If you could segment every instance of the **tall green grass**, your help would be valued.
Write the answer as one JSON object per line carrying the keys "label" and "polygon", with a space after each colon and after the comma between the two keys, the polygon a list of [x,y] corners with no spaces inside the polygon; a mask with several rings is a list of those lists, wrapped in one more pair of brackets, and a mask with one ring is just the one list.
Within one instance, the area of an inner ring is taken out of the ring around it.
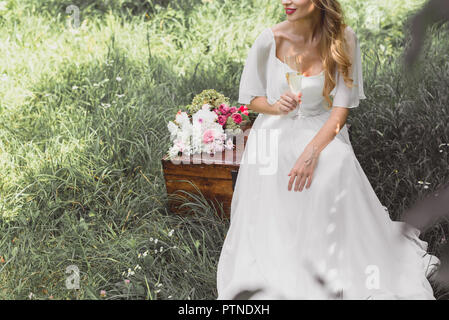
{"label": "tall green grass", "polygon": [[[100,290],[106,290],[106,298],[179,299],[205,299],[216,298],[215,280],[216,266],[228,223],[217,217],[216,210],[201,197],[188,205],[195,214],[188,217],[174,216],[164,207],[167,199],[160,160],[170,145],[166,125],[180,107],[189,103],[194,95],[205,89],[213,88],[236,101],[238,94],[238,83],[248,48],[261,29],[283,20],[279,1],[181,1],[177,2],[147,1],[134,2],[134,10],[126,6],[131,1],[74,1],[81,9],[80,29],[69,29],[64,6],[70,2],[9,0],[0,15],[0,104],[0,254],[5,262],[0,264],[0,299],[27,299],[32,292],[35,299],[100,299]],[[419,71],[412,76],[405,76],[400,66],[400,55],[405,44],[403,22],[422,1],[383,1],[373,2],[344,0],[348,21],[360,38],[364,55],[365,90],[368,98],[350,116],[352,141],[359,160],[383,204],[389,208],[392,218],[399,219],[402,211],[420,197],[448,181],[448,148],[439,148],[440,143],[449,143],[448,118],[448,80],[447,32],[434,30]],[[432,252],[437,252],[441,237],[449,232],[443,222],[424,235]],[[75,264],[81,272],[80,290],[66,290],[66,267]],[[430,182],[430,189],[424,190],[418,180]],[[446,298],[442,290],[437,296]]]}

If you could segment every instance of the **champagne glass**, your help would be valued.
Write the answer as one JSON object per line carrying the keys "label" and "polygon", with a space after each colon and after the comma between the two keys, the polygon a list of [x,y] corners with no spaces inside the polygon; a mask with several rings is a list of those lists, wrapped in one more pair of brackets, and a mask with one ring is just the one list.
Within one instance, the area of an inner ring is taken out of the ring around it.
{"label": "champagne glass", "polygon": [[[284,69],[288,85],[292,93],[298,96],[302,89],[302,82],[303,76],[302,72],[301,55],[299,54],[284,56]],[[293,112],[292,110],[293,115],[292,118],[297,118],[299,115],[299,103],[296,108]]]}

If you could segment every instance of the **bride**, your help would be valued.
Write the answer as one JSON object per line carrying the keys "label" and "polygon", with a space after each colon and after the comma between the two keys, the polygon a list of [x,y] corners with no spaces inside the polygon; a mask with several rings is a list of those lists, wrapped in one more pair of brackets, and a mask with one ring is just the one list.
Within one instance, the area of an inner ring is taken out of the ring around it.
{"label": "bride", "polygon": [[[218,299],[231,299],[241,291],[260,289],[252,299],[435,299],[432,288],[427,278],[432,268],[439,265],[439,259],[427,253],[427,242],[418,238],[420,231],[411,226],[402,232],[404,222],[392,221],[386,208],[382,206],[354,154],[345,123],[350,109],[359,106],[360,99],[365,99],[363,87],[361,53],[357,36],[352,29],[344,24],[340,4],[335,0],[281,0],[288,18],[272,28],[266,28],[258,35],[248,54],[241,78],[238,101],[259,113],[249,134],[237,178],[231,206],[231,223],[222,248],[217,270]],[[282,57],[298,51],[302,52],[302,67],[304,75],[301,94],[297,96],[290,92],[285,75],[285,71],[293,68],[283,62]]]}

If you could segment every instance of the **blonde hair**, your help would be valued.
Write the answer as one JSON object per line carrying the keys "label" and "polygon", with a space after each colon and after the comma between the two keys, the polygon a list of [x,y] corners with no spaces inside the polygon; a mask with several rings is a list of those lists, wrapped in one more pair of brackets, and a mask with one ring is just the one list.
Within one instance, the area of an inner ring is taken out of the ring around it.
{"label": "blonde hair", "polygon": [[336,0],[311,0],[317,9],[321,10],[321,24],[322,28],[321,49],[321,56],[325,72],[325,82],[323,90],[323,95],[328,103],[329,110],[333,104],[330,98],[330,94],[336,85],[335,72],[337,69],[343,77],[345,82],[349,87],[353,87],[353,80],[349,75],[352,64],[350,58],[348,51],[349,46],[346,40],[345,33],[346,26],[343,15],[340,3]]}

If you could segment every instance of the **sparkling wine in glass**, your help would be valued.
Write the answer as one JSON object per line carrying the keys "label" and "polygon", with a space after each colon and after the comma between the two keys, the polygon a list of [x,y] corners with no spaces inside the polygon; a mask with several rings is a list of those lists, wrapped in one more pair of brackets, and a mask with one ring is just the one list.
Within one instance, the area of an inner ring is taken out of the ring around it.
{"label": "sparkling wine in glass", "polygon": [[[295,55],[284,56],[284,65],[287,82],[291,92],[297,96],[302,90],[302,81],[303,77],[301,65],[301,54],[293,54]],[[292,111],[294,119],[299,115],[299,105],[297,105],[296,110]]]}

